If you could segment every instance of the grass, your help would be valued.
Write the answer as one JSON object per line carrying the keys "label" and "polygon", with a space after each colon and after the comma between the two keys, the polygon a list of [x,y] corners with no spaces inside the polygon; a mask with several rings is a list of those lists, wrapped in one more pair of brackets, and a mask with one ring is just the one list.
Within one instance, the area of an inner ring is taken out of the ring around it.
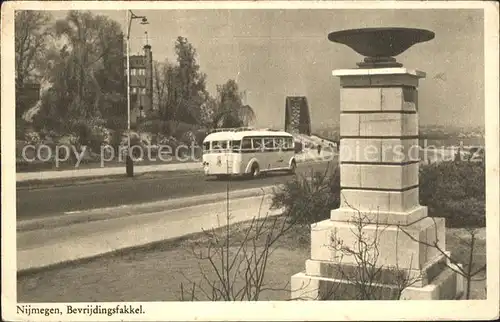
{"label": "grass", "polygon": [[[177,301],[181,299],[180,283],[188,284],[187,279],[198,283],[202,277],[200,269],[207,271],[210,267],[205,263],[201,262],[192,254],[192,250],[204,250],[209,242],[203,233],[197,233],[192,235],[102,256],[91,260],[18,276],[17,288],[18,302],[78,302],[107,301]],[[304,270],[305,260],[310,257],[310,248],[309,229],[298,226],[292,229],[274,244],[276,248],[269,259],[265,280],[269,289],[262,294],[261,300],[289,300],[289,284],[292,275]],[[467,255],[451,229],[447,231],[447,247],[458,260],[465,261]],[[232,234],[234,243],[242,239],[245,228],[249,226],[249,221],[231,225]],[[485,280],[473,284],[472,298],[477,299],[485,298]],[[475,257],[476,265],[485,264],[485,241],[479,241],[477,247]],[[223,234],[226,228],[220,228],[219,232]],[[262,246],[263,240],[258,240],[258,246]]]}

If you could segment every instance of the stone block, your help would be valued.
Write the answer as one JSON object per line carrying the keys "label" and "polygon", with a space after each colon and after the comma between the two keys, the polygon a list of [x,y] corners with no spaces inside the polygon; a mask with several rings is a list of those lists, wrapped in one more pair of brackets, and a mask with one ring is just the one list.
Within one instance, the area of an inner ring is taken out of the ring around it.
{"label": "stone block", "polygon": [[389,163],[397,163],[418,162],[420,152],[418,143],[418,139],[391,139],[393,138],[381,139],[351,138],[341,139],[339,154],[340,162],[356,162]]}
{"label": "stone block", "polygon": [[[466,288],[467,284],[465,277],[460,274],[457,273],[457,284],[456,282],[457,288],[456,293],[459,298],[465,299],[466,293]],[[447,263],[448,267],[449,267],[457,272],[464,268],[462,264],[453,264],[449,262]]]}
{"label": "stone block", "polygon": [[395,267],[390,267],[386,266],[380,267],[371,267],[368,265],[350,265],[339,263],[335,263],[327,261],[307,260],[306,263],[306,275],[310,276],[352,281],[352,282],[359,281],[362,274],[367,274],[374,283],[386,284],[397,283],[402,284],[406,281],[416,281],[420,280],[421,270],[402,270]]}
{"label": "stone block", "polygon": [[342,164],[340,166],[340,175],[341,187],[360,187],[361,185],[361,166],[358,165]]}
{"label": "stone block", "polygon": [[398,267],[383,265],[379,267],[371,267],[368,265],[351,265],[326,261],[310,260],[306,260],[306,269],[305,274],[309,276],[337,279],[347,279],[352,281],[359,280],[359,276],[364,273],[368,274],[373,282],[384,284],[394,284],[421,287],[428,285],[447,268],[447,259],[444,255],[440,255],[427,263],[422,269],[401,269]]}
{"label": "stone block", "polygon": [[[347,280],[327,278],[323,277],[310,276],[304,273],[300,273],[293,276],[292,277],[291,285],[293,285],[291,297],[292,300],[318,300],[322,301],[327,300],[360,300],[361,288],[356,284],[351,283]],[[394,285],[380,284],[372,284],[370,288],[372,300],[380,299],[381,300],[393,300],[397,299],[399,293]]]}
{"label": "stone block", "polygon": [[342,189],[341,194],[341,208],[352,208],[361,211],[377,211],[375,210],[386,212],[403,212],[411,210],[419,205],[419,191],[418,187],[413,189],[404,191],[388,191],[366,190],[346,189]]}
{"label": "stone block", "polygon": [[[386,113],[378,113],[374,114],[359,114],[359,136],[391,137],[418,136],[418,118],[416,114]],[[345,125],[341,122],[341,128]],[[347,114],[350,115],[357,115],[355,114]]]}
{"label": "stone block", "polygon": [[[380,266],[384,265],[398,267],[402,269],[421,269],[427,264],[427,247],[422,242],[428,241],[426,232],[428,228],[437,224],[431,218],[427,217],[406,226],[401,226],[378,224],[366,224],[360,225],[354,222],[344,222],[328,220],[317,223],[316,229],[312,226],[311,233],[311,259],[316,260],[355,265],[357,261],[355,256],[338,249],[333,241],[341,242],[343,246],[352,249],[357,249],[361,240],[371,246],[360,250],[370,257],[372,263]],[[437,230],[444,230],[444,226],[438,225]]]}
{"label": "stone block", "polygon": [[438,256],[442,254],[442,251],[446,251],[446,242],[445,238],[446,234],[445,223],[445,218],[431,217],[435,224],[427,228],[425,237],[426,243],[431,245],[435,245],[437,247],[426,247],[426,259],[427,261]]}
{"label": "stone block", "polygon": [[311,258],[319,258],[332,261],[336,259],[336,254],[335,250],[331,248],[331,242],[332,238],[335,233],[335,228],[331,226],[331,220],[326,220],[324,221],[318,222],[311,225]]}
{"label": "stone block", "polygon": [[404,170],[402,174],[403,178],[402,179],[402,185],[404,188],[411,187],[419,184],[419,163],[412,163],[404,166]]}
{"label": "stone block", "polygon": [[381,111],[401,111],[403,106],[403,91],[402,87],[395,87],[393,88],[382,88],[381,93]]}
{"label": "stone block", "polygon": [[390,193],[400,193],[398,192],[392,192],[369,190],[343,189],[342,188],[340,197],[341,201],[340,206],[342,208],[346,208],[354,210],[358,210],[362,212],[368,211],[372,212],[381,211],[386,212],[390,211]]}
{"label": "stone block", "polygon": [[341,112],[350,112],[359,111],[363,112],[370,111],[382,111],[382,88],[341,88],[340,93],[340,108]]}
{"label": "stone block", "polygon": [[341,139],[339,153],[340,162],[382,162],[382,153],[381,149],[382,141],[381,139],[357,139],[353,138],[351,139]]}
{"label": "stone block", "polygon": [[422,286],[410,286],[403,288],[405,284],[387,283],[368,283],[361,289],[360,281],[353,282],[347,279],[341,279],[318,276],[311,276],[303,272],[292,276],[291,282],[292,288],[291,300],[456,300],[462,295],[459,291],[458,280],[459,275],[447,267],[429,284]]}
{"label": "stone block", "polygon": [[428,211],[427,207],[419,205],[409,210],[400,212],[376,210],[356,210],[349,206],[331,210],[330,215],[331,220],[348,222],[353,221],[362,217],[365,222],[376,223],[387,225],[400,225],[407,226],[415,222],[424,218],[428,215]]}
{"label": "stone block", "polygon": [[379,189],[390,189],[399,190],[404,189],[418,185],[418,181],[419,163],[412,163],[414,164],[398,165],[389,165],[385,164],[381,165],[357,164],[340,164],[341,182],[341,188],[348,188]]}
{"label": "stone block", "polygon": [[393,87],[389,88],[381,88],[381,111],[395,111],[414,112],[416,111],[415,106],[410,104],[404,104],[404,94],[407,90],[403,87]]}
{"label": "stone block", "polygon": [[403,87],[402,90],[403,110],[410,111],[418,111],[418,92],[417,88],[409,87]]}
{"label": "stone block", "polygon": [[403,67],[401,68],[388,68],[366,69],[352,69],[334,70],[331,75],[340,77],[340,83],[341,87],[370,87],[395,86],[418,87],[418,80],[425,77],[425,73],[417,70],[411,70]]}
{"label": "stone block", "polygon": [[419,161],[419,151],[418,139],[381,139],[381,148],[382,152],[381,161],[389,163],[406,162],[414,162]]}
{"label": "stone block", "polygon": [[410,286],[404,289],[401,294],[401,300],[453,300],[458,299],[461,295],[458,291],[459,287],[457,284],[457,276],[458,274],[449,268],[446,268],[429,284],[423,287]]}
{"label": "stone block", "polygon": [[319,300],[319,288],[320,280],[318,279],[309,277],[305,273],[301,272],[296,274],[291,277],[291,300]]}
{"label": "stone block", "polygon": [[[418,135],[419,131],[419,115],[417,114],[402,114],[408,117],[403,117],[403,123],[402,128],[408,133],[417,133],[414,135]],[[409,134],[407,135],[411,135],[413,134]]]}
{"label": "stone block", "polygon": [[340,87],[360,87],[364,88],[369,87],[392,86],[403,86],[418,87],[419,80],[415,77],[407,75],[394,75],[389,78],[385,77],[382,75],[362,75],[358,76],[344,76],[340,78]]}
{"label": "stone block", "polygon": [[422,268],[421,273],[421,281],[411,286],[416,286],[421,287],[430,284],[441,272],[447,268],[447,256],[441,254],[428,261],[426,265]]}
{"label": "stone block", "polygon": [[340,136],[359,136],[360,134],[360,115],[358,114],[349,114],[341,113],[340,116]]}
{"label": "stone block", "polygon": [[417,186],[416,188],[408,190],[402,192],[390,193],[390,211],[398,212],[402,212],[407,211],[416,207],[419,206],[419,189]]}

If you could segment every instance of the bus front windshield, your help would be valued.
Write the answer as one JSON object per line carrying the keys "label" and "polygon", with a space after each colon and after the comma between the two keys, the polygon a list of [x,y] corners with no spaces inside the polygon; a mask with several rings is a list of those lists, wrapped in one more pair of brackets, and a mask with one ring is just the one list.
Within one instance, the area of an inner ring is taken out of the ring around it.
{"label": "bus front windshield", "polygon": [[231,141],[230,143],[232,153],[233,152],[240,152],[241,145],[241,141]]}

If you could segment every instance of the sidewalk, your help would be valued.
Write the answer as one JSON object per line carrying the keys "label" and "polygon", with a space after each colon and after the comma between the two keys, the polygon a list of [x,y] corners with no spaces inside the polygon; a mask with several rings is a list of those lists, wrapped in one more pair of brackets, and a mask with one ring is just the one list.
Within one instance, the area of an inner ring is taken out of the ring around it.
{"label": "sidewalk", "polygon": [[[124,217],[115,218],[46,229],[40,229],[17,233],[17,271],[29,271],[47,267],[67,262],[85,259],[116,251],[145,245],[202,231],[202,229],[209,229],[226,225],[226,210],[227,204],[225,200],[207,204],[203,204],[179,209],[158,211]],[[249,220],[260,215],[262,217],[266,215],[278,215],[282,211],[275,211],[269,212],[271,201],[271,195],[266,195],[263,200],[263,196],[258,196],[230,200],[229,207],[231,216],[230,223],[234,223]]]}
{"label": "sidewalk", "polygon": [[[125,174],[125,166],[120,167],[114,167],[92,168],[57,171],[29,172],[16,173],[16,181],[21,182],[35,180],[48,180],[55,179],[74,178],[95,177]],[[195,170],[203,171],[201,163],[195,162],[187,162],[185,163],[153,165],[146,165],[142,166],[138,165],[134,166],[134,173],[158,172],[175,171],[197,171]]]}
{"label": "sidewalk", "polygon": [[[120,167],[114,167],[92,168],[56,171],[28,172],[16,173],[16,182],[23,182],[36,180],[45,181],[43,180],[66,179],[75,178],[100,177],[118,175],[125,175],[125,166]],[[136,174],[152,172],[185,171],[203,171],[201,162],[187,162],[183,163],[168,164],[152,165],[135,165],[134,170]],[[303,153],[297,154],[296,159],[298,163],[318,161],[318,162],[331,160],[337,155],[327,151],[322,151],[319,156],[316,150],[307,150]]]}

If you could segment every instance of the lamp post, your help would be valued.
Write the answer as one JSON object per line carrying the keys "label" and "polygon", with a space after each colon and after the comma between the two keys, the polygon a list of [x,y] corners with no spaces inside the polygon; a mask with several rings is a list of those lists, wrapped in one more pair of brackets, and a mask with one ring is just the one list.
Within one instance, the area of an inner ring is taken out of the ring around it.
{"label": "lamp post", "polygon": [[133,177],[133,161],[131,155],[131,140],[130,136],[131,128],[131,115],[130,92],[130,33],[132,21],[135,19],[141,19],[140,23],[144,25],[148,24],[147,18],[144,16],[138,16],[134,14],[131,10],[127,10],[126,14],[128,25],[126,43],[126,50],[127,72],[127,121],[128,141],[128,145],[126,161],[126,172],[128,177]]}

